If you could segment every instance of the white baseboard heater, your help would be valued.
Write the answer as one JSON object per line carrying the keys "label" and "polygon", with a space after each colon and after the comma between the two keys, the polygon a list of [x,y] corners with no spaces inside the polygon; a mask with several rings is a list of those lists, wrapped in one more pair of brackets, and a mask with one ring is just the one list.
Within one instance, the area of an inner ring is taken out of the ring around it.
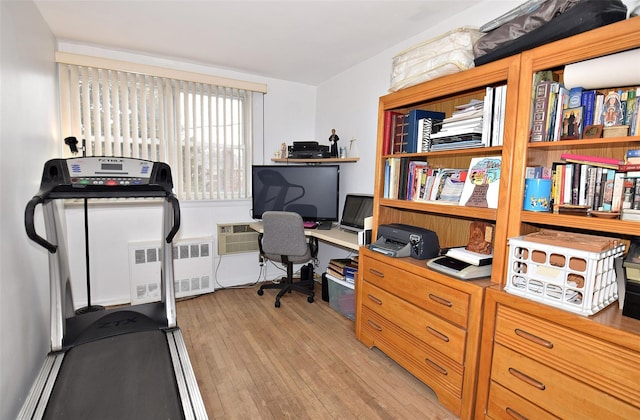
{"label": "white baseboard heater", "polygon": [[[199,295],[214,291],[213,266],[213,237],[186,239],[174,242],[173,246],[174,268],[174,289],[177,298]],[[129,266],[132,304],[141,304],[160,300],[161,295],[160,284],[160,243],[156,241],[146,242],[129,242]]]}

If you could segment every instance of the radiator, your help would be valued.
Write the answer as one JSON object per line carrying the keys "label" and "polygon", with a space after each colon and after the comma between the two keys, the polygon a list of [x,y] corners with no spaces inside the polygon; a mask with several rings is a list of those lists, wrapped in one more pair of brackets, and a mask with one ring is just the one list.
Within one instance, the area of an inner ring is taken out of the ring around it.
{"label": "radiator", "polygon": [[249,227],[249,223],[243,223],[217,224],[218,240],[218,255],[223,255],[241,253],[254,252],[259,250],[258,243],[258,233]]}
{"label": "radiator", "polygon": [[[212,252],[213,238],[202,238],[184,239],[173,243],[174,275],[174,287],[176,298],[193,296],[214,291],[213,266],[213,257]],[[129,242],[129,265],[131,293],[131,304],[138,304],[159,301],[161,297],[160,278],[160,272],[161,266],[160,262],[161,254],[160,242],[148,241],[150,242]]]}

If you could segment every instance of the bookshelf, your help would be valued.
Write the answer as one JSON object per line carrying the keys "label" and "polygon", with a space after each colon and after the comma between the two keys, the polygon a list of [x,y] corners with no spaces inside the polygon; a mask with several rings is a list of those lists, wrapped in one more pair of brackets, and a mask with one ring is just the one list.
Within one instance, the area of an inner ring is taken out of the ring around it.
{"label": "bookshelf", "polygon": [[[640,382],[636,364],[640,354],[640,321],[623,316],[617,302],[591,316],[577,315],[507,293],[503,290],[507,276],[498,285],[488,289],[486,294],[476,414],[494,418],[508,415],[536,418],[552,415],[559,417],[603,418],[610,417],[632,418],[640,416],[640,393],[631,384]],[[513,159],[510,184],[513,192],[508,203],[507,239],[546,229],[620,238],[628,245],[631,238],[640,235],[640,224],[623,220],[530,211],[522,210],[526,166],[548,166],[560,160],[561,153],[569,153],[623,159],[627,150],[640,148],[640,137],[632,136],[530,143],[529,136],[533,74],[550,69],[562,83],[564,66],[572,63],[640,47],[640,18],[633,18],[521,53],[521,72]],[[532,379],[529,385],[508,372],[520,372]],[[571,363],[575,363],[575,369],[566,368]],[[536,389],[542,383],[545,390]],[[501,363],[506,357],[510,363]],[[618,86],[601,86],[605,89]]]}
{"label": "bookshelf", "polygon": [[[520,56],[500,60],[457,74],[440,78],[383,96],[379,100],[379,111],[374,196],[374,238],[381,224],[400,223],[431,229],[438,235],[440,247],[457,247],[467,245],[471,222],[478,220],[489,222],[494,226],[494,267],[492,277],[464,282],[426,268],[426,261],[409,258],[394,259],[365,249],[361,250],[359,275],[356,288],[356,337],[369,347],[377,347],[410,371],[434,390],[442,404],[460,418],[473,418],[484,290],[499,282],[504,269],[508,208],[511,192],[510,172],[514,156],[515,115],[506,113],[504,123],[504,139],[501,146],[420,153],[384,154],[384,112],[393,111],[406,114],[415,109],[442,112],[448,117],[460,106],[475,100],[483,100],[488,87],[507,86],[506,108],[514,108],[517,101],[520,78]],[[497,208],[485,208],[384,198],[385,163],[389,157],[401,157],[417,160],[426,160],[432,167],[468,169],[472,158],[500,156],[502,160],[499,195]]]}
{"label": "bookshelf", "polygon": [[[543,46],[457,74],[433,80],[380,97],[375,175],[373,237],[381,224],[402,223],[432,230],[437,233],[442,249],[467,244],[470,223],[476,219],[494,224],[494,246],[493,269],[490,278],[465,282],[428,270],[425,261],[408,258],[395,259],[363,249],[361,253],[359,276],[356,282],[356,337],[369,347],[377,347],[433,389],[442,404],[460,418],[491,417],[541,418],[547,416],[597,418],[618,415],[640,417],[640,391],[631,384],[640,382],[640,375],[635,365],[640,358],[640,321],[622,316],[616,303],[592,316],[581,316],[507,293],[503,290],[509,270],[508,238],[538,231],[543,228],[618,237],[627,242],[634,236],[640,236],[640,223],[627,221],[523,211],[526,166],[549,166],[565,152],[606,157],[622,157],[627,149],[640,148],[640,137],[636,136],[529,143],[533,73],[551,69],[561,81],[565,64],[640,47],[640,16]],[[384,198],[385,162],[391,155],[383,153],[385,111],[408,112],[413,109],[438,111],[450,116],[456,106],[484,97],[486,87],[495,87],[507,84],[503,145],[495,147],[401,155],[444,168],[466,168],[473,157],[502,156],[498,208],[477,208]],[[506,382],[512,374],[500,376],[501,369],[511,370],[511,359],[533,376],[542,375],[550,390],[556,382],[577,392],[544,393],[519,379]],[[434,344],[434,337],[423,337],[424,319],[452,323],[463,332],[462,336],[439,332],[449,338],[454,348],[445,349]],[[575,410],[570,416],[565,407]]]}

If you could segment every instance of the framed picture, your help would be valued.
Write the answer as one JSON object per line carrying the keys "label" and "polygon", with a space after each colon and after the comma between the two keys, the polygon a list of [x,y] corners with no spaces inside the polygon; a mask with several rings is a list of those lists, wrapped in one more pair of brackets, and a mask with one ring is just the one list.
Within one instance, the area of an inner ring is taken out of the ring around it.
{"label": "framed picture", "polygon": [[583,134],[583,138],[587,139],[592,138],[601,138],[603,133],[603,128],[604,126],[600,124],[601,125],[590,125],[585,127],[584,130]]}
{"label": "framed picture", "polygon": [[563,124],[561,140],[580,139],[582,136],[582,131],[583,109],[585,107],[580,106],[563,110]]}

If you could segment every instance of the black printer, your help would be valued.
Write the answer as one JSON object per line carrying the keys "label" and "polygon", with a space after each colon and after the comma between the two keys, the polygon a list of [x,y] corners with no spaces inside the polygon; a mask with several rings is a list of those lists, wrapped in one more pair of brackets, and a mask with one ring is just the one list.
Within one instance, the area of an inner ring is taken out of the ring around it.
{"label": "black printer", "polygon": [[439,255],[440,250],[438,238],[435,232],[419,227],[403,224],[385,224],[378,227],[377,237],[376,241],[368,246],[372,251],[378,252],[393,257],[406,257],[410,256],[417,259],[426,259],[433,258]]}

